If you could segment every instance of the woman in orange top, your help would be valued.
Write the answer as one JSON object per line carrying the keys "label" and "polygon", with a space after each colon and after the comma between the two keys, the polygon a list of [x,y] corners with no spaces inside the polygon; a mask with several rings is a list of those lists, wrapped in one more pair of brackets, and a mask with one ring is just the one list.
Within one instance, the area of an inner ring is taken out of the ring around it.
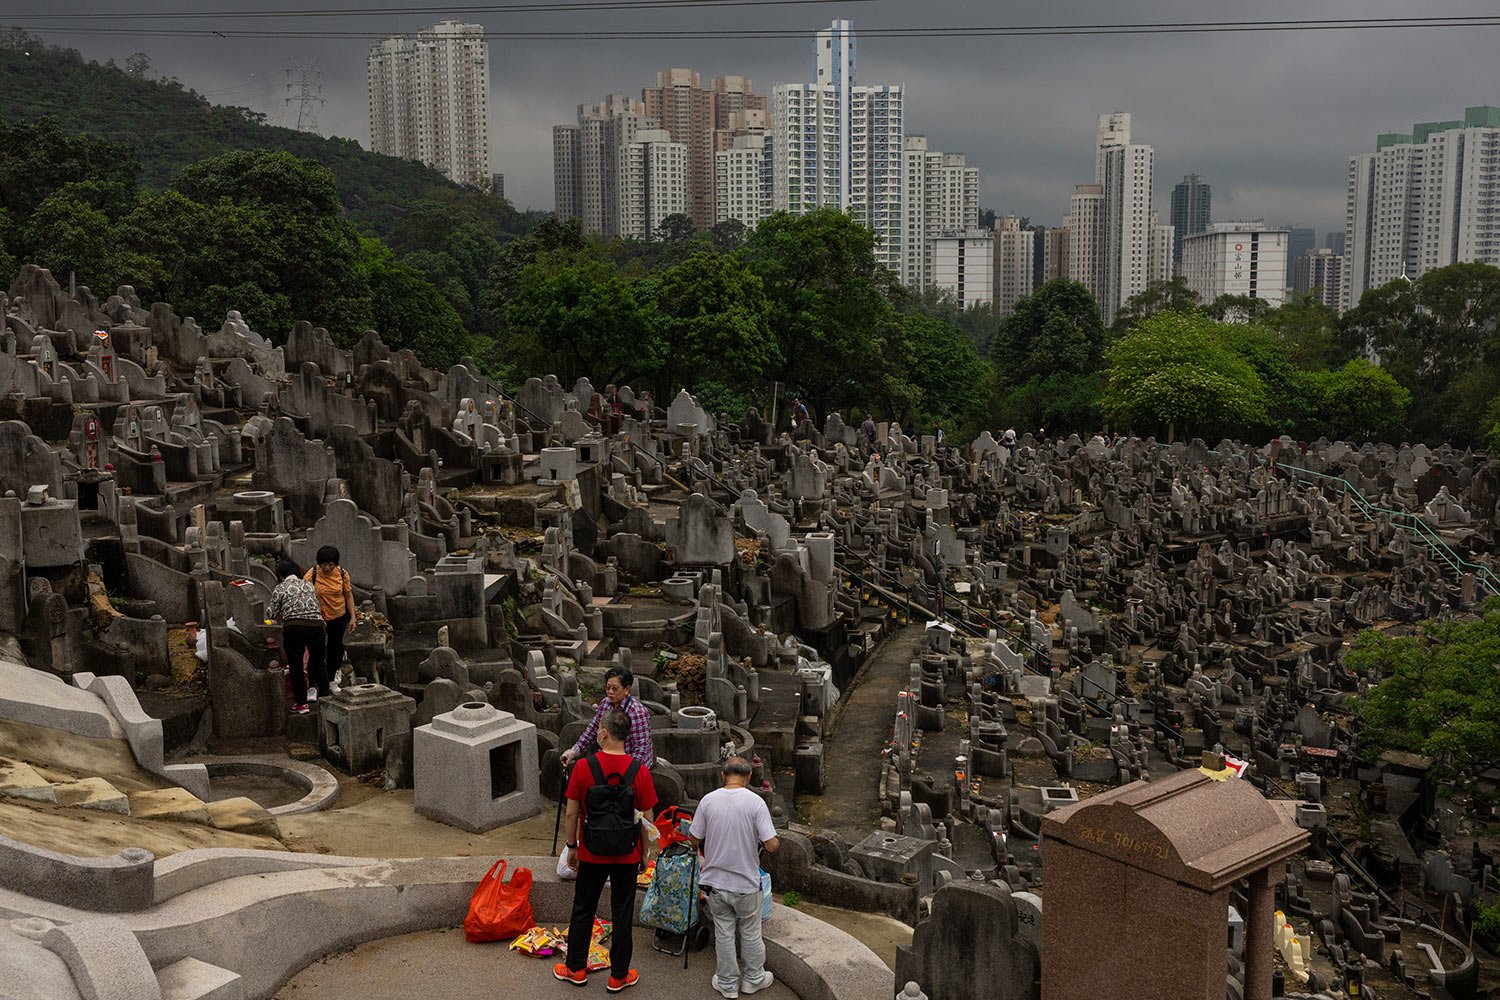
{"label": "woman in orange top", "polygon": [[317,594],[320,613],[325,623],[326,649],[323,675],[310,677],[308,700],[315,701],[319,693],[331,693],[344,657],[343,641],[346,632],[352,622],[355,608],[349,574],[339,566],[340,554],[335,546],[323,546],[318,549],[316,566],[305,574],[305,579],[313,584]]}

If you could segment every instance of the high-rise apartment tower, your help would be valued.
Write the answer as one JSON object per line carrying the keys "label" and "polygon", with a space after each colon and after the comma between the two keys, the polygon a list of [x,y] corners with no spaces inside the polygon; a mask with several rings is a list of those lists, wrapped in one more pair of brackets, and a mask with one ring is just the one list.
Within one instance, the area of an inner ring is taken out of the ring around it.
{"label": "high-rise apartment tower", "polygon": [[1175,243],[1172,261],[1174,275],[1180,272],[1182,238],[1206,230],[1211,220],[1211,186],[1201,180],[1198,174],[1188,174],[1174,187],[1171,199],[1171,224],[1175,231]]}
{"label": "high-rise apartment tower", "polygon": [[904,85],[857,85],[855,78],[855,37],[849,20],[835,20],[829,28],[817,33],[815,41],[816,82],[774,86],[771,113],[773,135],[772,208],[799,214],[826,206],[844,210],[876,233],[876,260],[899,274],[904,261],[903,154],[904,126]]}
{"label": "high-rise apartment tower", "polygon": [[701,86],[699,74],[691,69],[673,68],[657,74],[656,86],[643,89],[642,97],[647,117],[669,133],[673,141],[683,144],[687,151],[688,214],[698,229],[708,229],[714,224],[716,212],[715,181],[715,153],[732,145],[731,117],[737,113],[766,110],[766,96],[753,93],[750,79],[740,76],[717,76],[707,88]]}
{"label": "high-rise apartment tower", "polygon": [[457,183],[483,188],[490,184],[487,100],[489,85],[488,49],[481,26],[447,19],[412,36],[395,36],[373,44],[366,63],[371,147],[377,153],[424,162]]}
{"label": "high-rise apartment tower", "polygon": [[907,136],[904,143],[904,186],[905,252],[900,275],[903,285],[919,290],[929,287],[933,278],[933,242],[940,234],[965,232],[979,228],[979,168],[967,166],[964,155],[931,151],[924,136]]}
{"label": "high-rise apartment tower", "polygon": [[1493,195],[1500,187],[1500,107],[1478,106],[1467,108],[1463,120],[1419,123],[1408,133],[1386,133],[1378,137],[1376,151],[1356,155],[1349,160],[1345,231],[1344,308],[1356,306],[1364,292],[1404,276],[1413,280],[1429,270],[1454,263],[1476,261],[1500,265],[1500,200]]}
{"label": "high-rise apartment tower", "polygon": [[646,115],[643,102],[618,94],[612,94],[596,105],[579,105],[577,112],[577,125],[555,125],[553,133],[554,179],[556,214],[561,218],[579,218],[584,232],[609,237],[619,235],[620,206],[619,202],[621,149],[631,141],[639,130],[657,127]]}

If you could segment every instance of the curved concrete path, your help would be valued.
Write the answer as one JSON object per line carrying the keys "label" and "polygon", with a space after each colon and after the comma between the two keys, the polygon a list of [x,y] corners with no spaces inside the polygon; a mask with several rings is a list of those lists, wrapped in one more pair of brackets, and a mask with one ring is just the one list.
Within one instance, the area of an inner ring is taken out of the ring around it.
{"label": "curved concrete path", "polygon": [[[367,1000],[379,996],[419,996],[424,1000],[468,1000],[500,994],[500,984],[509,995],[570,998],[575,988],[556,982],[551,972],[555,959],[533,958],[511,950],[504,943],[474,944],[467,942],[461,928],[399,936],[370,943],[311,964],[278,992],[275,1000]],[[719,1000],[710,983],[715,963],[712,948],[690,954],[688,970],[683,971],[682,960],[652,950],[652,931],[636,928],[632,965],[642,978],[627,994],[634,1000]],[[780,981],[755,996],[770,1000],[796,1000],[797,995]],[[593,973],[586,991],[602,995],[608,972]]]}

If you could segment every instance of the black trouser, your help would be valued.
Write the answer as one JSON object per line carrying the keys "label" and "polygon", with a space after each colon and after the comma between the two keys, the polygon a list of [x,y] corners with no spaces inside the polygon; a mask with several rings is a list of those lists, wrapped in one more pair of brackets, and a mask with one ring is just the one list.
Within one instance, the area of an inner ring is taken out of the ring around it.
{"label": "black trouser", "polygon": [[[286,655],[296,705],[304,704],[307,700],[308,676],[315,678],[313,686],[320,686],[322,682],[315,679],[324,677],[325,628],[321,625],[287,623],[283,627],[283,645]],[[307,673],[304,674],[304,653],[307,658]]]}
{"label": "black trouser", "polygon": [[346,613],[341,617],[325,621],[326,637],[326,670],[322,670],[310,679],[310,683],[319,690],[321,696],[329,693],[328,679],[336,676],[344,657],[344,638],[351,621],[350,615]]}
{"label": "black trouser", "polygon": [[571,972],[586,968],[595,914],[606,880],[610,883],[613,927],[610,942],[611,976],[622,980],[628,973],[632,956],[634,907],[638,863],[604,864],[580,861],[575,888],[575,896],[569,928],[566,966]]}

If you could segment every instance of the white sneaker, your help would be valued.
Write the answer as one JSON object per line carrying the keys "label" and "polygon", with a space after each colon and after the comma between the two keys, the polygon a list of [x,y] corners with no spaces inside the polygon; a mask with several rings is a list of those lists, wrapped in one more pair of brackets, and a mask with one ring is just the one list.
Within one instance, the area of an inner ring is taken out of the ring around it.
{"label": "white sneaker", "polygon": [[341,690],[341,686],[336,679],[330,679],[329,690],[331,694],[338,694]]}
{"label": "white sneaker", "polygon": [[710,986],[726,1000],[736,1000],[739,996],[739,991],[737,987],[731,988],[727,990],[719,986],[717,975],[715,974],[710,977]]}
{"label": "white sneaker", "polygon": [[753,994],[770,987],[774,982],[774,976],[769,970],[765,970],[762,979],[757,983],[752,984],[748,979],[741,980],[741,992],[748,995]]}
{"label": "white sneaker", "polygon": [[318,690],[315,688],[309,688],[307,692],[307,703],[316,702],[318,699]]}

